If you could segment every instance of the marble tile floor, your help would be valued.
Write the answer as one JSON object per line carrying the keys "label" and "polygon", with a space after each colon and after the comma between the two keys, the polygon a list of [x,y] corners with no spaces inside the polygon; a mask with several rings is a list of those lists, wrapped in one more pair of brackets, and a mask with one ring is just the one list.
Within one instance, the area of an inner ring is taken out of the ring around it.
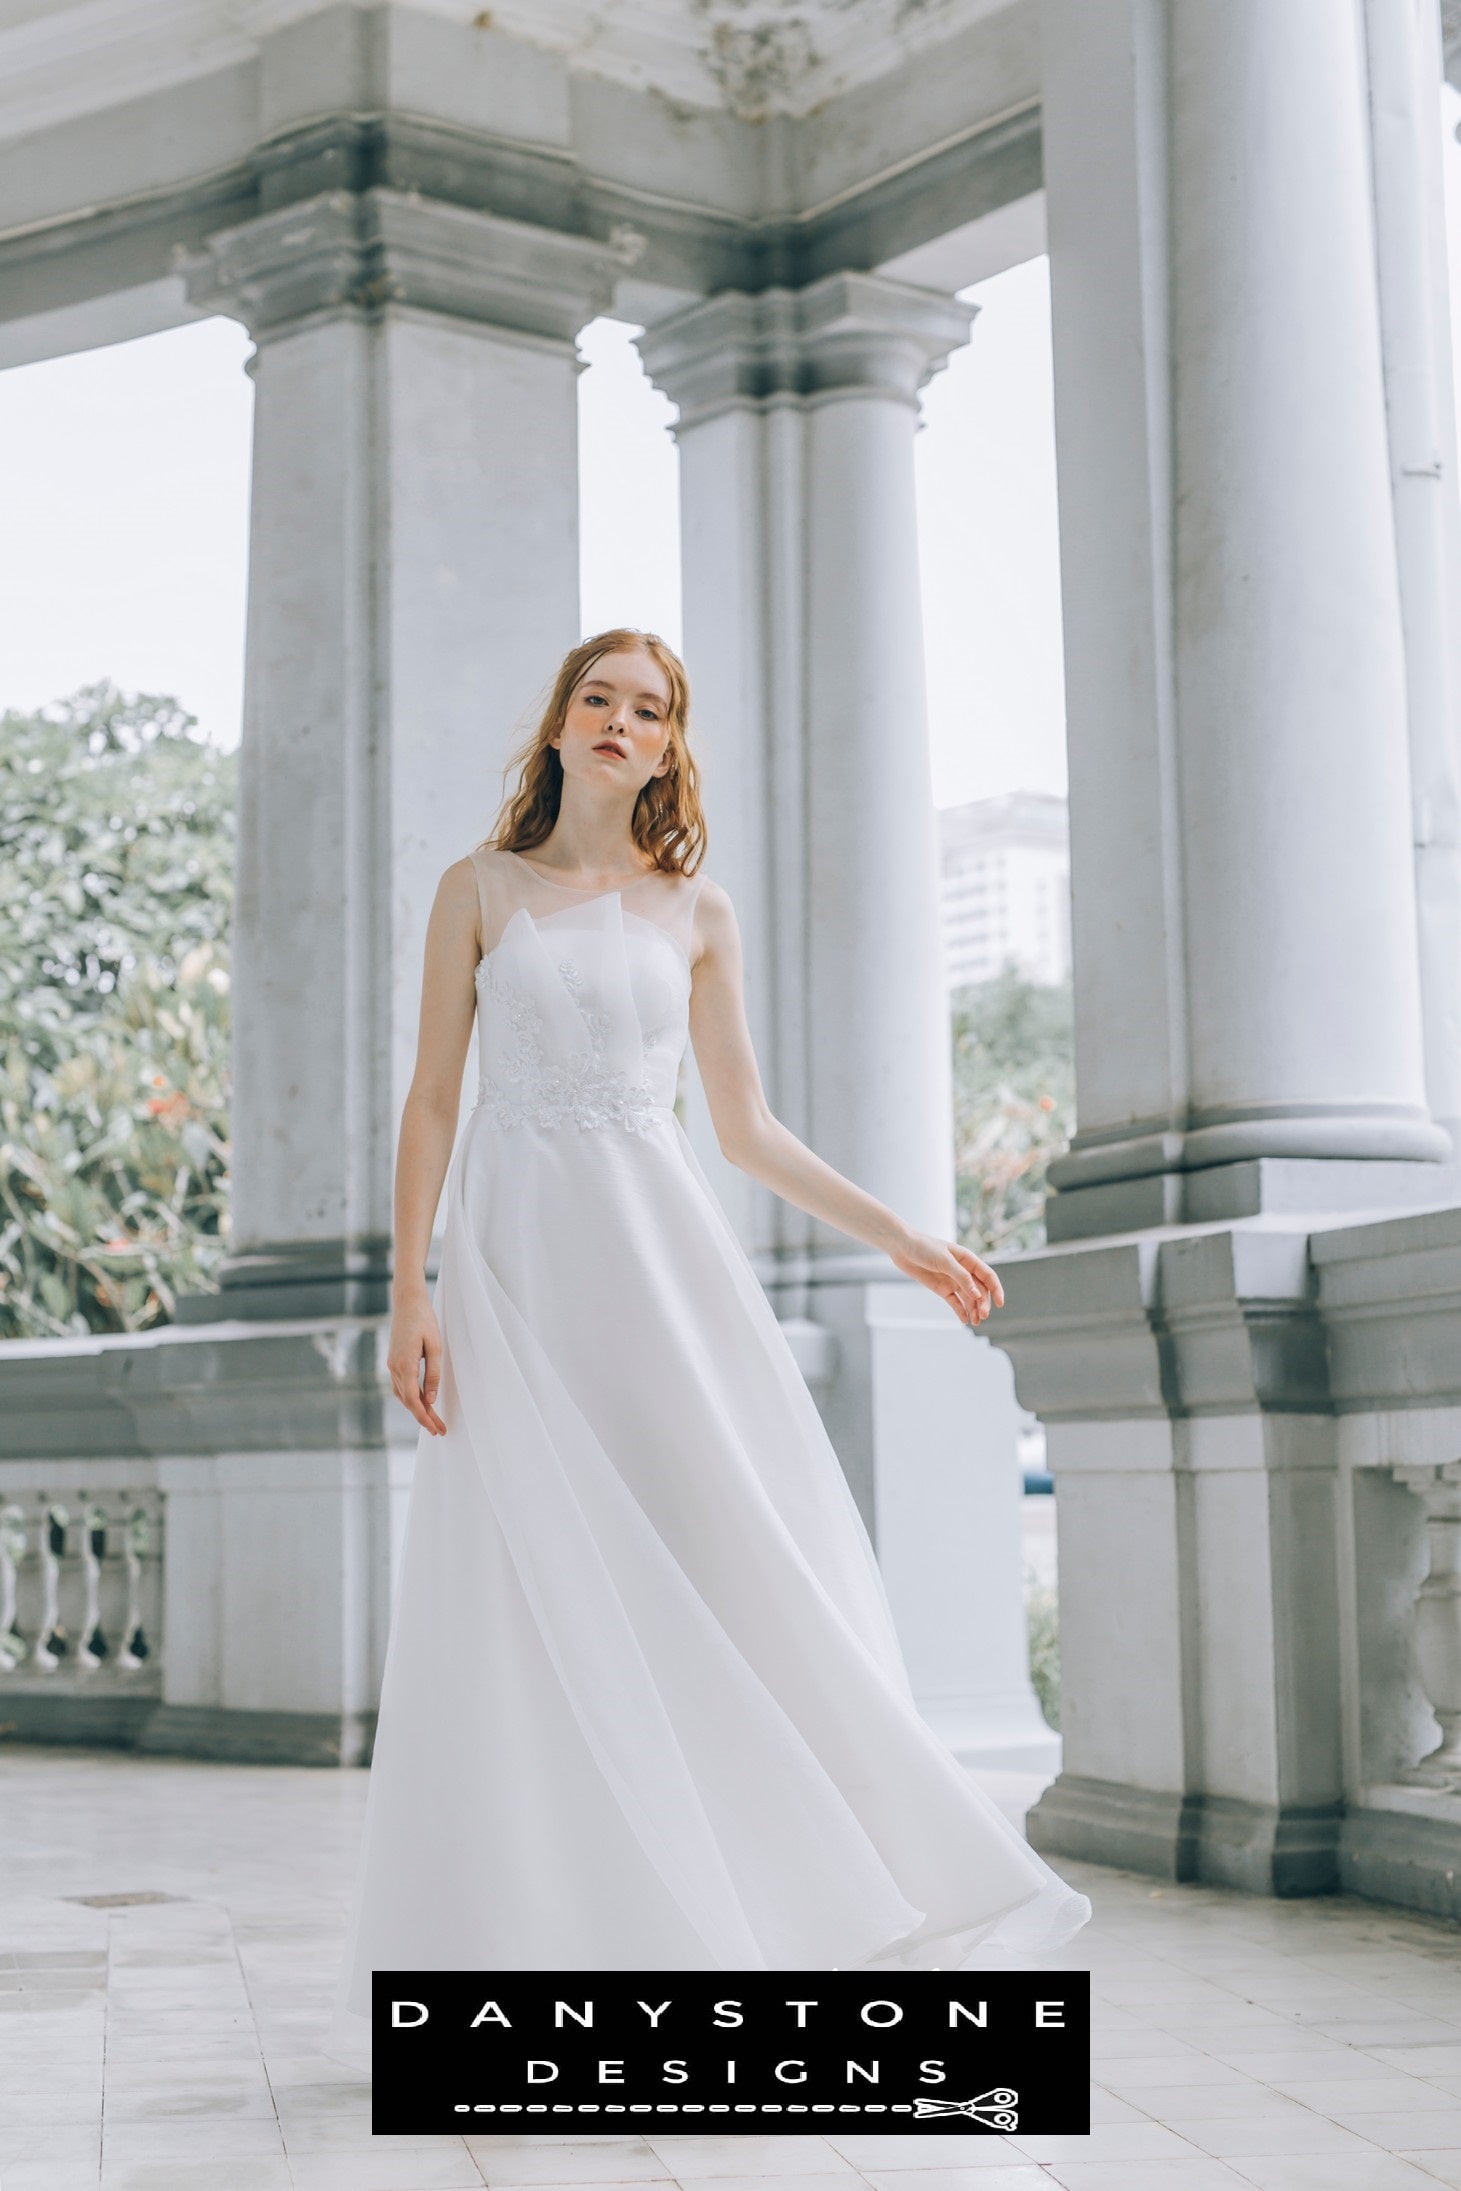
{"label": "marble tile floor", "polygon": [[[0,1744],[0,2191],[424,2191],[636,2185],[703,2191],[977,2191],[1421,2191],[1461,2184],[1461,1930],[1346,1896],[1280,1903],[1216,1889],[1172,1887],[1100,1867],[1062,1865],[1096,1905],[1089,1933],[1051,1964],[1091,1969],[1094,2011],[1092,2129],[1089,2137],[681,2136],[371,2138],[368,2085],[319,2052],[367,1786],[365,1774],[221,1765]],[[985,1785],[1016,1816],[1038,1791],[1039,1781],[989,1774]],[[101,1907],[80,1898],[152,1896]]]}

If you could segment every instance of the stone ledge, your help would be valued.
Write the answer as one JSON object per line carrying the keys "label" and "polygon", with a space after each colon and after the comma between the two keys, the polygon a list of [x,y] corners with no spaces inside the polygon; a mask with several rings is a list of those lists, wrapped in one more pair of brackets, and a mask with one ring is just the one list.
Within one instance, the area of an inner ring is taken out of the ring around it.
{"label": "stone ledge", "polygon": [[385,1321],[376,1317],[264,1323],[247,1322],[165,1326],[150,1332],[57,1340],[11,1341],[0,1352],[0,1462],[214,1455],[220,1453],[374,1447],[404,1436],[410,1420],[393,1399],[384,1366]]}
{"label": "stone ledge", "polygon": [[369,1765],[376,1721],[376,1711],[321,1713],[231,1710],[227,1708],[162,1704],[142,1726],[134,1746],[143,1753],[246,1763],[269,1763],[331,1767]]}

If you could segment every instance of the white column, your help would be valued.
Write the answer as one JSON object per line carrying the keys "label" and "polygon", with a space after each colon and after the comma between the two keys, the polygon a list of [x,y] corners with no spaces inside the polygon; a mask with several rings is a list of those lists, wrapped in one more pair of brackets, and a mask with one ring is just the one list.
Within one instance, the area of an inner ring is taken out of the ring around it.
{"label": "white column", "polygon": [[[948,1237],[954,1226],[949,1009],[942,972],[937,849],[928,744],[912,443],[918,415],[910,365],[918,355],[902,331],[875,326],[873,354],[857,375],[819,392],[807,411],[806,554],[808,572],[806,690],[809,939],[810,1130],[819,1152],[917,1225]],[[972,315],[956,305],[946,312],[963,335]],[[840,1253],[841,1236],[823,1235],[823,1248]]]}
{"label": "white column", "polygon": [[[940,975],[936,850],[928,752],[912,448],[921,385],[967,335],[973,310],[939,293],[864,275],[837,274],[800,291],[721,294],[661,321],[639,343],[650,375],[679,405],[686,640],[704,732],[716,871],[735,895],[747,946],[749,1003],[772,1104],[832,1162],[919,1224],[946,1231],[953,1220],[947,1010]],[[765,1214],[751,1219],[750,1246],[786,1250],[787,1238]],[[847,1243],[827,1234],[813,1249],[841,1257]]]}
{"label": "white column", "polygon": [[235,950],[233,1253],[220,1306],[229,1314],[294,1315],[385,1306],[394,1140],[414,1054],[424,927],[440,871],[485,834],[502,795],[501,767],[563,651],[578,638],[576,331],[607,299],[614,258],[605,248],[495,218],[373,192],[329,195],[217,236],[189,272],[192,300],[243,318],[258,339],[250,594]]}
{"label": "white column", "polygon": [[1365,19],[1380,308],[1390,461],[1406,662],[1414,855],[1427,1094],[1432,1114],[1452,1134],[1454,1152],[1461,1155],[1461,688],[1461,507],[1457,495],[1457,446],[1439,89],[1443,70],[1437,0],[1365,0]]}
{"label": "white column", "polygon": [[[705,763],[711,870],[733,894],[745,942],[749,1017],[773,1110],[825,1158],[918,1225],[950,1237],[954,1221],[949,1019],[941,971],[936,844],[927,741],[913,455],[920,386],[967,336],[973,309],[937,292],[860,274],[835,274],[802,290],[720,294],[657,323],[639,343],[649,374],[678,403],[686,648]],[[1016,1433],[1005,1365],[892,1266],[720,1169],[714,1174],[813,1382],[816,1398],[878,1547],[921,1708],[959,1755],[972,1762],[1047,1765],[1057,1748],[1030,1690],[1021,1610]]]}
{"label": "white column", "polygon": [[1042,1],[1044,136],[1051,247],[1067,660],[1080,1132],[1053,1172],[1052,1237],[1190,1218],[1416,1199],[1433,1189],[1450,1141],[1426,1108],[1411,846],[1405,672],[1391,500],[1358,13],[1315,0]]}

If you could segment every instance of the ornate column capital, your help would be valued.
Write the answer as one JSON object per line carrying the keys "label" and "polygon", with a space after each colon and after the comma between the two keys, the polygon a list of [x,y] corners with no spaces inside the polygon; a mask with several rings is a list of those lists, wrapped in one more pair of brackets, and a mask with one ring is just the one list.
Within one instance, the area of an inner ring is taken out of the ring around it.
{"label": "ornate column capital", "polygon": [[838,272],[801,289],[774,287],[758,292],[724,291],[676,312],[647,331],[637,344],[650,378],[680,406],[679,428],[704,421],[729,407],[789,396],[812,402],[871,392],[917,407],[918,390],[967,338],[978,307],[946,294],[864,273]]}
{"label": "ornate column capital", "polygon": [[192,303],[241,320],[260,342],[318,316],[377,316],[393,307],[408,307],[508,330],[555,345],[571,344],[580,329],[611,304],[614,283],[644,241],[626,229],[607,244],[385,188],[330,192],[216,233],[201,252],[182,255],[177,263]]}

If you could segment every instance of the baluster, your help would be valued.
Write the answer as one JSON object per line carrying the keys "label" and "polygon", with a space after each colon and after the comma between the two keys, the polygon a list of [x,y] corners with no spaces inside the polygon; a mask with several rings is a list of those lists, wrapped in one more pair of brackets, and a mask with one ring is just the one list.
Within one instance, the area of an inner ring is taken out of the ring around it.
{"label": "baluster", "polygon": [[27,1657],[27,1645],[17,1626],[18,1569],[26,1551],[27,1537],[23,1508],[10,1502],[0,1510],[0,1671],[11,1672]]}
{"label": "baluster", "polygon": [[109,1648],[100,1622],[101,1570],[107,1543],[107,1516],[98,1502],[92,1501],[83,1513],[81,1545],[85,1590],[85,1607],[81,1626],[82,1640],[78,1656],[82,1665],[92,1668],[102,1664],[109,1655]]}
{"label": "baluster", "polygon": [[142,1666],[150,1656],[150,1647],[143,1628],[141,1604],[142,1563],[152,1541],[147,1512],[139,1505],[130,1514],[124,1531],[123,1544],[127,1575],[127,1606],[124,1627],[124,1645],[118,1657],[119,1666],[132,1669]]}
{"label": "baluster", "polygon": [[1430,1567],[1417,1595],[1414,1612],[1415,1659],[1421,1683],[1443,1731],[1441,1741],[1404,1778],[1431,1787],[1461,1790],[1461,1460],[1436,1466],[1397,1467],[1393,1475],[1421,1498],[1425,1511]]}
{"label": "baluster", "polygon": [[42,1584],[41,1633],[34,1654],[36,1665],[52,1670],[60,1664],[68,1649],[68,1635],[59,1618],[59,1587],[61,1563],[65,1555],[69,1511],[58,1502],[49,1502],[44,1509],[40,1537]]}

